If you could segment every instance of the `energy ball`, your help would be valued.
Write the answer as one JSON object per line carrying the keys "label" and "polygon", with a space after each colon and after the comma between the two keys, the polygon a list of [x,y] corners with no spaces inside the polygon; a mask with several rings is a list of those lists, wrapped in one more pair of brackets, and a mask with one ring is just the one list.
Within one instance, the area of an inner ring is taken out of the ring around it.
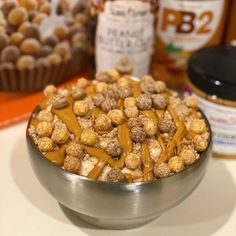
{"label": "energy ball", "polygon": [[66,41],[59,43],[54,47],[54,52],[58,54],[63,58],[70,53],[70,44]]}
{"label": "energy ball", "polygon": [[62,58],[56,53],[51,53],[47,58],[50,65],[56,65],[56,66],[62,63]]}
{"label": "energy ball", "polygon": [[127,86],[126,87],[122,86],[124,87],[119,87],[118,90],[119,97],[122,99],[124,99],[128,97],[132,96],[133,92],[131,88]]}
{"label": "energy ball", "polygon": [[111,80],[114,82],[118,81],[120,77],[120,75],[118,71],[114,69],[110,69],[110,71],[109,69],[107,73],[108,75],[109,77],[110,75]]}
{"label": "energy ball", "polygon": [[206,130],[206,125],[204,120],[202,119],[194,119],[190,121],[190,130],[195,133],[198,134],[204,133]]}
{"label": "energy ball", "polygon": [[48,45],[45,45],[41,46],[41,47],[38,53],[38,57],[46,57],[52,53],[53,51],[52,47],[51,47]]}
{"label": "energy ball", "polygon": [[4,33],[0,33],[0,52],[9,45],[9,39],[8,35]]}
{"label": "energy ball", "polygon": [[126,108],[125,107],[124,113],[127,118],[136,117],[138,116],[139,112],[138,108],[135,106],[131,106]]}
{"label": "energy ball", "polygon": [[80,45],[80,44],[85,45],[87,45],[88,41],[88,38],[86,34],[82,32],[77,32],[79,33],[74,34],[71,40],[73,46]]}
{"label": "energy ball", "polygon": [[76,84],[76,86],[77,86],[84,89],[85,88],[87,87],[89,83],[87,79],[83,78],[79,78]]}
{"label": "energy ball", "polygon": [[65,108],[68,104],[68,102],[65,96],[64,96],[60,94],[55,94],[52,98],[52,106],[57,109],[61,109]]}
{"label": "energy ball", "polygon": [[48,96],[49,95],[54,94],[58,91],[57,90],[55,86],[51,84],[52,85],[47,85],[45,89],[43,91],[44,96]]}
{"label": "energy ball", "polygon": [[183,170],[185,166],[184,167],[184,162],[182,158],[178,156],[175,156],[171,158],[170,159],[168,162],[169,167],[171,171],[172,172],[176,173],[181,171]]}
{"label": "energy ball", "polygon": [[60,125],[55,124],[55,126],[51,136],[51,138],[55,143],[59,144],[63,144],[67,142],[69,138],[69,134],[70,135],[68,130],[65,124],[58,124]]}
{"label": "energy ball", "polygon": [[120,171],[122,170],[116,169],[111,169],[108,174],[107,177],[108,182],[114,182],[112,183],[123,182],[124,180],[124,174]]}
{"label": "energy ball", "polygon": [[11,34],[10,39],[10,43],[11,45],[15,45],[15,46],[19,47],[22,42],[24,38],[24,35],[23,34],[19,32],[14,32],[16,33]]}
{"label": "energy ball", "polygon": [[119,73],[121,74],[125,74],[127,75],[132,73],[134,67],[133,62],[130,58],[126,57],[122,57],[116,64],[116,68]]}
{"label": "energy ball", "polygon": [[111,120],[108,116],[104,114],[100,114],[95,120],[95,127],[100,130],[103,131],[105,131],[111,129],[112,125]]}
{"label": "energy ball", "polygon": [[166,84],[162,81],[155,81],[154,83],[155,91],[158,93],[164,92],[166,89]]}
{"label": "energy ball", "polygon": [[122,147],[120,143],[116,140],[111,140],[113,141],[108,142],[108,144],[106,148],[106,152],[110,155],[114,157],[120,156],[122,152]]}
{"label": "energy ball", "polygon": [[26,38],[31,38],[38,39],[39,41],[40,37],[40,33],[39,30],[37,26],[31,23],[26,21],[26,22],[23,23],[19,26],[18,31],[18,32],[22,33],[25,37]]}
{"label": "energy ball", "polygon": [[123,123],[125,118],[124,119],[124,115],[122,111],[118,109],[114,109],[114,110],[109,111],[107,115],[108,115],[108,116],[111,120],[114,125],[121,125]]}
{"label": "energy ball", "polygon": [[157,124],[155,123],[150,119],[146,119],[144,122],[143,128],[145,132],[147,137],[152,137],[156,135],[157,131]]}
{"label": "energy ball", "polygon": [[143,94],[139,95],[136,99],[136,101],[137,107],[141,110],[147,110],[151,109],[152,105],[152,101],[151,96],[150,96],[147,94]]}
{"label": "energy ball", "polygon": [[63,40],[67,39],[68,35],[68,28],[64,26],[57,26],[59,27],[55,28],[53,34],[58,37],[58,39],[62,41]]}
{"label": "energy ball", "polygon": [[27,20],[28,14],[25,8],[23,7],[17,7],[13,9],[12,9],[8,15],[8,20],[9,24],[14,25],[12,26],[17,26],[21,24],[22,23]]}
{"label": "energy ball", "polygon": [[42,110],[38,113],[37,118],[39,121],[43,121],[52,122],[53,120],[53,114],[47,110]]}
{"label": "energy ball", "polygon": [[136,106],[136,99],[133,97],[127,97],[126,99],[125,97],[124,104],[124,108],[135,106]]}
{"label": "energy ball", "polygon": [[80,159],[76,158],[78,157],[69,156],[70,155],[66,156],[65,160],[64,161],[63,168],[68,171],[78,174],[79,174],[80,169],[81,165],[81,163]]}
{"label": "energy ball", "polygon": [[103,94],[99,93],[95,94],[92,98],[92,100],[95,106],[100,107],[101,105],[105,100],[105,98]]}
{"label": "energy ball", "polygon": [[22,43],[21,42],[20,49],[23,54],[31,55],[35,55],[38,54],[40,50],[40,46],[41,46],[39,41],[35,39],[31,38],[27,38],[29,39],[25,39]]}
{"label": "energy ball", "polygon": [[39,150],[41,150],[43,152],[48,152],[53,151],[54,144],[52,140],[53,139],[51,139],[48,137],[42,137],[44,138],[40,138],[38,141],[38,146]]}
{"label": "energy ball", "polygon": [[73,142],[71,142],[66,148],[66,153],[67,155],[79,158],[82,158],[84,155],[83,149],[81,145],[77,143]]}
{"label": "energy ball", "polygon": [[85,90],[77,86],[76,86],[72,88],[72,96],[74,100],[80,100],[86,97],[86,95]]}
{"label": "energy ball", "polygon": [[8,62],[15,63],[18,59],[20,56],[20,50],[15,46],[9,46],[5,47],[2,51],[1,56],[1,62]]}
{"label": "energy ball", "polygon": [[143,125],[143,124],[140,118],[138,117],[133,117],[129,118],[127,122],[127,126],[131,129],[134,127],[141,127],[142,129]]}
{"label": "energy ball", "polygon": [[74,104],[73,109],[74,113],[78,116],[83,116],[87,114],[89,110],[89,107],[87,102],[86,101],[82,101],[82,100],[80,101],[75,101]]}
{"label": "energy ball", "polygon": [[124,76],[122,77],[117,81],[117,85],[120,87],[130,87],[131,85],[130,81],[129,81],[128,77]]}
{"label": "energy ball", "polygon": [[38,5],[37,1],[35,0],[20,0],[19,3],[20,5],[24,7],[27,11],[33,11],[37,9]]}
{"label": "energy ball", "polygon": [[163,163],[157,163],[155,164],[153,169],[154,175],[158,178],[164,178],[169,176],[171,171],[169,165],[165,163],[161,162]]}
{"label": "energy ball", "polygon": [[104,82],[98,82],[95,86],[95,91],[96,93],[100,93],[105,95],[107,93],[108,89],[108,84]]}
{"label": "energy ball", "polygon": [[197,154],[195,150],[194,152],[194,149],[189,147],[189,148],[186,147],[182,149],[179,155],[183,160],[186,165],[190,165],[194,163],[195,162],[197,158]]}
{"label": "energy ball", "polygon": [[200,152],[202,152],[206,150],[208,145],[208,141],[203,137],[200,135],[196,135],[193,140],[193,144],[195,149]]}
{"label": "energy ball", "polygon": [[144,141],[146,137],[146,134],[144,130],[140,127],[133,127],[130,132],[130,134],[131,138],[134,142],[139,143]]}
{"label": "energy ball", "polygon": [[83,144],[86,145],[91,146],[95,145],[98,141],[98,139],[97,135],[93,130],[87,129],[82,131],[80,139]]}
{"label": "energy ball", "polygon": [[16,65],[19,70],[30,69],[32,69],[34,66],[35,65],[35,61],[34,57],[33,57],[29,55],[24,55],[20,57],[17,61]]}
{"label": "energy ball", "polygon": [[75,17],[75,23],[85,25],[86,26],[88,24],[89,20],[88,16],[86,14],[82,13],[78,13]]}
{"label": "energy ball", "polygon": [[109,112],[111,110],[116,108],[117,107],[117,103],[115,99],[111,98],[108,98],[102,102],[101,105],[101,109],[105,112]]}
{"label": "energy ball", "polygon": [[134,153],[128,153],[125,157],[125,165],[130,169],[134,170],[140,166],[141,164],[141,160],[140,156]]}
{"label": "energy ball", "polygon": [[159,94],[154,94],[156,95],[152,95],[152,99],[154,108],[159,109],[165,109],[167,107],[168,103],[168,102],[165,97]]}
{"label": "energy ball", "polygon": [[53,125],[49,122],[45,121],[40,121],[42,122],[39,122],[36,128],[36,130],[37,134],[41,137],[49,137],[51,134],[53,129]]}

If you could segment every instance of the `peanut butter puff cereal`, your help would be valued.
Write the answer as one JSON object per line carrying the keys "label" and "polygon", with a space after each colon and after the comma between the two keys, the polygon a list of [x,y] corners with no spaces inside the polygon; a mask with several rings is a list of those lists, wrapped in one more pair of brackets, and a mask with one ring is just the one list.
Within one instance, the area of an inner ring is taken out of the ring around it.
{"label": "peanut butter puff cereal", "polygon": [[[176,92],[169,90],[164,82],[155,80],[150,76],[146,75],[139,81],[134,81],[131,76],[123,74],[114,69],[108,71],[98,72],[94,81],[90,81],[83,78],[79,79],[76,84],[57,90],[54,85],[49,85],[44,91],[45,99],[40,103],[41,109],[33,118],[29,130],[32,139],[44,156],[58,165],[62,168],[75,174],[82,175],[95,180],[107,181],[115,183],[120,182],[132,182],[157,180],[171,176],[194,164],[201,157],[201,153],[205,151],[209,145],[210,130],[206,121],[199,110],[194,97],[181,99]],[[57,154],[64,150],[63,162]],[[58,49],[61,56],[63,50]]]}

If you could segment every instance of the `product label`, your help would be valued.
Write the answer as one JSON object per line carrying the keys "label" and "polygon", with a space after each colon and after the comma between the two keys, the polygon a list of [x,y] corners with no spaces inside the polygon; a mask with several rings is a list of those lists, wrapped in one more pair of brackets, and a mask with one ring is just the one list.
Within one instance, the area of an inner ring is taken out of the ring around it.
{"label": "product label", "polygon": [[150,11],[150,4],[139,1],[126,1],[118,0],[113,2],[105,2],[105,11],[99,14],[96,36],[96,61],[97,71],[101,71],[114,68],[119,61],[127,57],[132,61],[133,67],[133,76],[142,76],[148,73],[152,50],[153,42],[153,24],[154,18]]}
{"label": "product label", "polygon": [[216,153],[221,153],[231,155],[235,155],[236,153],[236,108],[231,107],[227,107],[222,105],[215,104],[204,99],[200,97],[197,97],[199,101],[199,106],[208,118],[212,128],[213,134],[213,151]]}
{"label": "product label", "polygon": [[218,27],[223,13],[224,7],[224,1],[222,0],[198,1],[162,0],[160,2],[160,13],[158,27],[158,35],[161,40],[167,45],[171,45],[177,48],[181,49],[185,51],[193,51],[198,49],[204,46],[208,43],[215,33]]}

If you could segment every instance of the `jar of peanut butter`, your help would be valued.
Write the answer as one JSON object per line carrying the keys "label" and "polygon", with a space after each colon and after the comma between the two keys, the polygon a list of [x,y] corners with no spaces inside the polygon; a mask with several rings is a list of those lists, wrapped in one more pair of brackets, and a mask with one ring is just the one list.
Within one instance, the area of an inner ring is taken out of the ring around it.
{"label": "jar of peanut butter", "polygon": [[175,76],[186,69],[188,59],[194,51],[198,50],[206,46],[217,45],[221,43],[223,38],[223,33],[225,21],[225,16],[228,3],[228,0],[160,0],[159,4],[158,25],[157,23],[155,46],[155,54],[153,58],[152,74],[155,76],[160,70],[165,71],[173,75],[169,81],[165,81],[170,87],[174,89],[178,88],[177,84],[183,83],[183,76]]}
{"label": "jar of peanut butter", "polygon": [[189,61],[188,72],[187,85],[198,98],[200,107],[209,119],[213,133],[213,154],[215,157],[228,158],[236,158],[236,76],[236,47],[224,46],[216,46],[200,50],[193,54]]}

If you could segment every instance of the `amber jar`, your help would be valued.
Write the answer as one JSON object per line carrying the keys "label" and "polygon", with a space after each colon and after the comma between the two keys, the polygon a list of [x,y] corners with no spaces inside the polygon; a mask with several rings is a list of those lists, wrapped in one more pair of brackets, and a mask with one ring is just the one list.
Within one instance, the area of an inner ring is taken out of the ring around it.
{"label": "amber jar", "polygon": [[235,78],[236,72],[236,47],[224,46],[216,46],[200,50],[193,54],[189,61],[187,84],[191,90],[198,98],[200,107],[209,119],[213,133],[213,154],[215,157],[228,158],[236,158],[236,82]]}

